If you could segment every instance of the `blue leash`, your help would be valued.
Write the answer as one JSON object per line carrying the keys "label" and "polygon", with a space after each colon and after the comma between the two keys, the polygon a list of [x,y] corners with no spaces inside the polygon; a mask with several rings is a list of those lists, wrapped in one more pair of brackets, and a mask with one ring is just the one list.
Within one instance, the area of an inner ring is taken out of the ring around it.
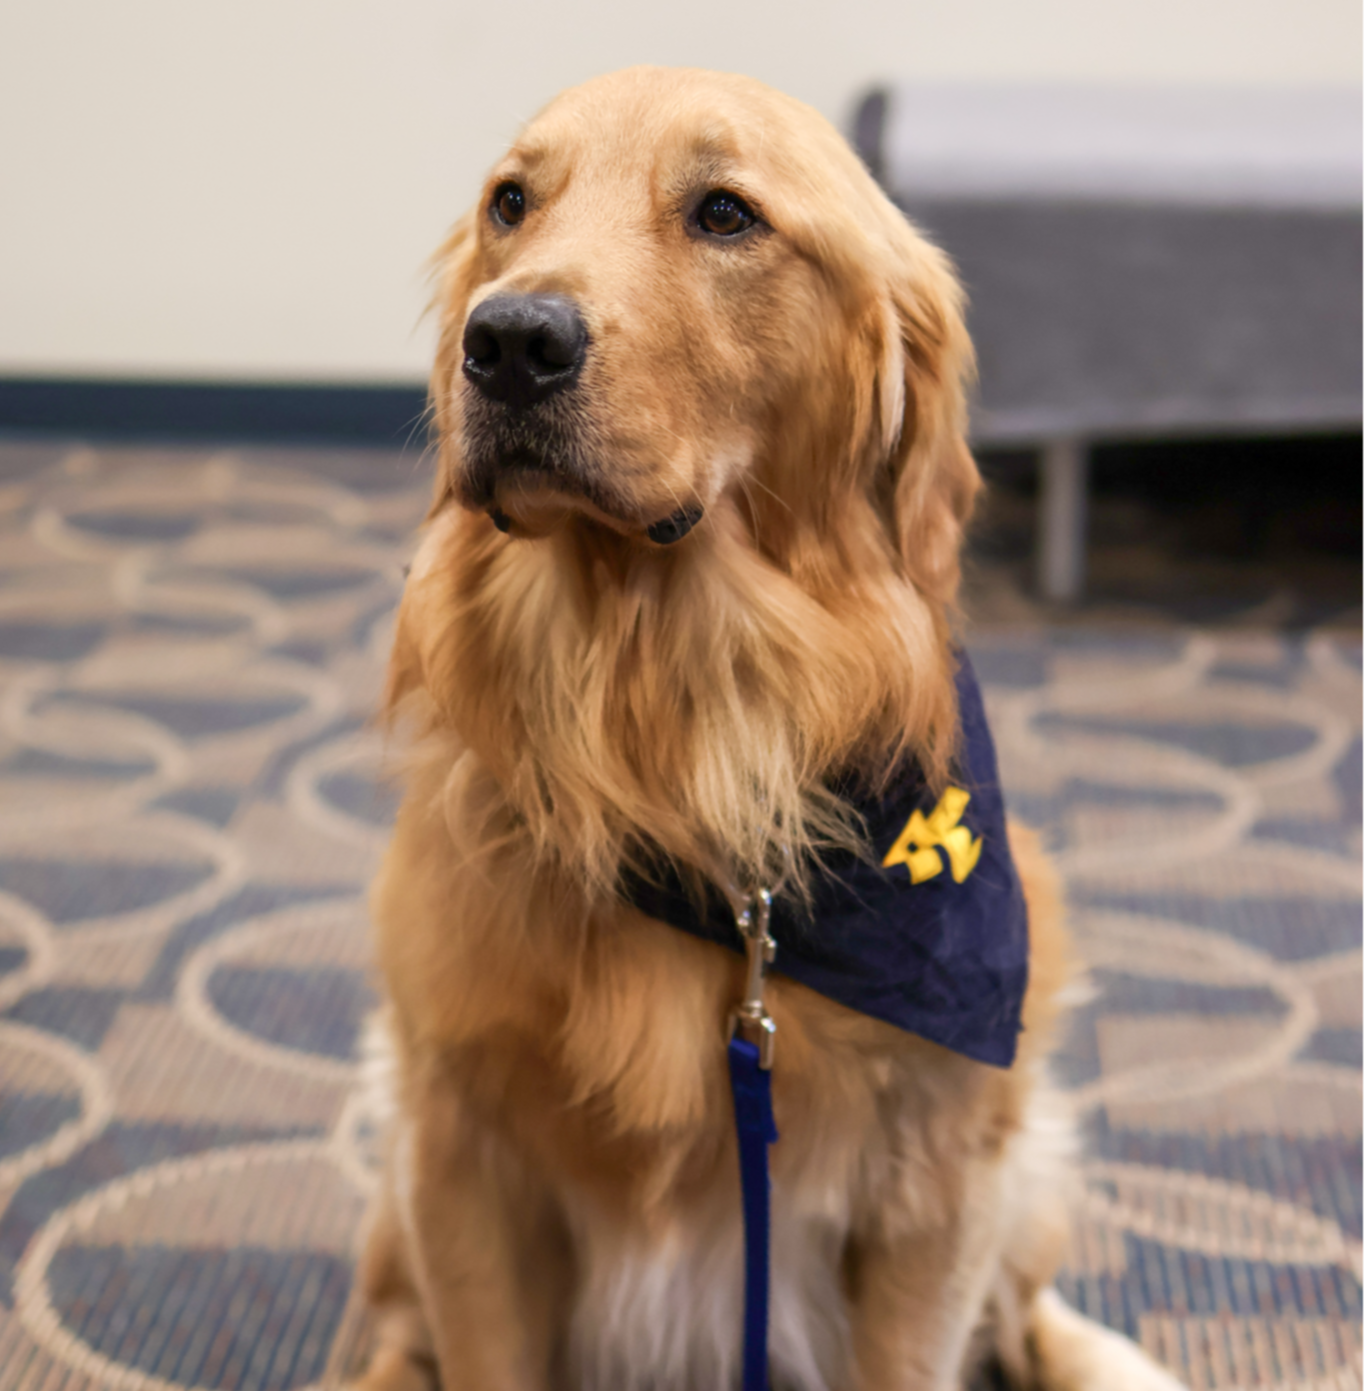
{"label": "blue leash", "polygon": [[770,1073],[761,1066],[759,1047],[735,1035],[728,1044],[728,1056],[738,1141],[741,1186],[745,1234],[745,1293],[742,1391],[768,1391],[767,1355],[770,1231],[770,1184],[767,1147],[778,1139],[772,1112]]}
{"label": "blue leash", "polygon": [[745,1295],[742,1391],[769,1391],[767,1351],[770,1261],[770,1181],[767,1148],[778,1139],[771,1102],[771,1073],[775,1026],[763,1003],[763,971],[775,955],[776,945],[767,931],[772,895],[760,889],[755,902],[736,915],[737,925],[745,943],[748,966],[745,1001],[734,1012],[727,1052],[737,1132],[745,1242]]}

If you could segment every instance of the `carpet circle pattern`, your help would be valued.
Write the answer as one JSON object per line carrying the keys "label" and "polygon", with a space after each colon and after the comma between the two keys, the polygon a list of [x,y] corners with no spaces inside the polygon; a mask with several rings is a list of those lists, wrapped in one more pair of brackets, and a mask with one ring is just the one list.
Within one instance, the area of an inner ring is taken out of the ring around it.
{"label": "carpet circle pattern", "polygon": [[[426,496],[413,459],[361,452],[102,450],[11,442],[0,447],[0,1389],[290,1391],[336,1380],[363,1335],[351,1275],[373,1169],[375,1118],[362,1114],[355,1087],[358,1034],[374,999],[363,898],[395,805],[382,738],[371,726],[404,565]],[[1013,814],[1041,829],[1066,878],[1072,920],[1095,983],[1057,1064],[1083,1121],[1088,1145],[1063,1293],[1080,1309],[1132,1335],[1199,1391],[1343,1391],[1361,1386],[1361,647],[1358,633],[1031,624],[971,634]]]}

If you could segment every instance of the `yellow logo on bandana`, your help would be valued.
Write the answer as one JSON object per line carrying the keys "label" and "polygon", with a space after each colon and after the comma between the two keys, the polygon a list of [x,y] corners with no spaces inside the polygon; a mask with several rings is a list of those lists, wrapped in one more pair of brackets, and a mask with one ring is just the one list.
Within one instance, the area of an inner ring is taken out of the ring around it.
{"label": "yellow logo on bandana", "polygon": [[959,883],[964,881],[977,864],[982,850],[982,837],[973,838],[969,828],[958,824],[970,800],[970,794],[958,787],[948,787],[927,819],[919,810],[914,811],[900,835],[887,853],[882,863],[886,869],[902,863],[908,867],[911,883],[918,884],[937,875],[944,869],[940,850],[946,852],[953,879]]}

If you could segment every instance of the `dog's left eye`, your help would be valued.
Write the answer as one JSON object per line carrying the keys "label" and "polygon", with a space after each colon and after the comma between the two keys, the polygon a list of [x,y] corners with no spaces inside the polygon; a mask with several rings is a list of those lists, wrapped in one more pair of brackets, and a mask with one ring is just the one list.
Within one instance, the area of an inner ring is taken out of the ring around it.
{"label": "dog's left eye", "polygon": [[698,209],[697,220],[701,228],[712,235],[726,237],[738,235],[753,226],[756,220],[755,214],[739,195],[723,190],[713,190],[706,195]]}

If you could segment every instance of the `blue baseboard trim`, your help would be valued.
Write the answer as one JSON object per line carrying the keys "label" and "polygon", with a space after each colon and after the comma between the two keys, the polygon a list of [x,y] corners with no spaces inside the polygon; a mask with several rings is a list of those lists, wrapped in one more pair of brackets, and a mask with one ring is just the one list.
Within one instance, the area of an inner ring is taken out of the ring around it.
{"label": "blue baseboard trim", "polygon": [[425,390],[421,387],[359,385],[283,385],[124,380],[0,378],[0,431],[100,438],[171,440],[288,441],[399,447],[409,442],[425,443]]}

